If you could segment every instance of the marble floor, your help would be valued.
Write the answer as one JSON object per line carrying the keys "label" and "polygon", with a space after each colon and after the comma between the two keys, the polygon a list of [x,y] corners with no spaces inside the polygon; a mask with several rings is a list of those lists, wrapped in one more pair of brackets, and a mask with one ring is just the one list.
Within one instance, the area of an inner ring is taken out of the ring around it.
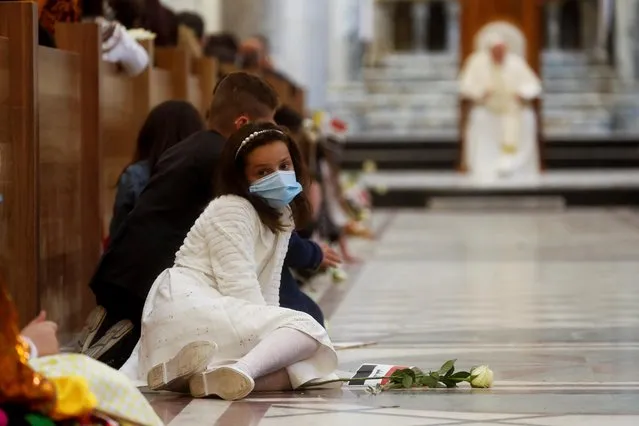
{"label": "marble floor", "polygon": [[363,363],[375,362],[436,368],[446,359],[457,358],[459,367],[487,363],[495,371],[496,381],[492,390],[473,390],[464,387],[455,390],[399,391],[370,395],[360,388],[280,394],[261,394],[233,404],[216,400],[199,400],[164,394],[146,394],[168,425],[210,425],[229,426],[270,425],[407,425],[608,426],[639,425],[639,239],[639,213],[627,210],[577,210],[542,212],[436,212],[410,211],[378,212],[373,220],[379,236],[376,242],[354,242],[354,247],[366,261],[350,271],[349,281],[341,284],[319,283],[311,289],[329,316],[329,332],[335,342],[374,341],[377,345],[339,350],[340,369],[353,372]]}

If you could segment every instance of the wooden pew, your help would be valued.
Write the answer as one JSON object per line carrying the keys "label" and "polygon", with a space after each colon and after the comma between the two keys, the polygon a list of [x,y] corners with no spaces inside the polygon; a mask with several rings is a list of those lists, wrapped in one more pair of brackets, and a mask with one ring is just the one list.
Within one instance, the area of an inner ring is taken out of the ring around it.
{"label": "wooden pew", "polygon": [[0,273],[5,276],[23,322],[27,322],[41,309],[47,309],[50,318],[58,322],[63,338],[79,330],[94,301],[87,284],[99,258],[102,229],[108,228],[118,175],[133,157],[138,130],[152,107],[167,99],[189,99],[203,114],[208,108],[219,69],[215,61],[208,58],[184,62],[184,53],[161,51],[155,59],[152,42],[144,45],[156,66],[135,77],[128,77],[114,65],[101,62],[100,35],[96,24],[59,24],[56,30],[59,49],[40,48],[37,44],[37,16],[35,5],[29,2],[0,2]]}
{"label": "wooden pew", "polygon": [[[104,235],[108,235],[109,224],[111,219],[119,175],[130,162],[136,150],[138,132],[153,106],[153,93],[164,92],[168,90],[165,85],[153,80],[154,69],[146,69],[141,75],[134,77],[127,76],[113,63],[100,62],[101,72],[100,81],[101,95],[98,103],[101,117],[101,133],[103,142],[101,153],[102,166],[101,171],[101,184],[102,226]],[[146,50],[152,54],[153,50],[152,42],[146,41],[142,43]]]}
{"label": "wooden pew", "polygon": [[[155,50],[152,88],[153,88],[153,106],[165,100],[172,99],[189,101],[204,115],[208,109],[212,96],[213,90],[217,81],[218,66],[216,60],[209,58],[191,58],[186,50],[178,48],[156,48]],[[165,89],[157,89],[162,85]]]}
{"label": "wooden pew", "polygon": [[36,32],[32,30],[35,22],[35,11],[32,5],[0,2],[0,193],[2,197],[0,204],[0,271],[5,277],[9,291],[14,300],[22,323],[26,323],[36,314],[40,304],[38,298],[38,259],[37,176],[37,146],[33,142],[37,138],[36,83],[36,63],[34,47],[36,42]]}
{"label": "wooden pew", "polygon": [[168,100],[187,100],[189,93],[189,72],[190,66],[188,52],[177,48],[155,48],[154,52],[153,61],[154,67],[152,71],[152,107]]}
{"label": "wooden pew", "polygon": [[205,58],[192,59],[191,66],[191,72],[189,76],[188,89],[188,99],[192,104],[196,106],[201,113],[206,116],[212,100],[213,92],[218,81],[218,77],[219,67],[218,63],[214,58]]}
{"label": "wooden pew", "polygon": [[274,87],[280,98],[281,104],[286,105],[290,107],[303,116],[306,116],[305,105],[305,95],[304,90],[290,82],[290,81],[280,77],[278,75],[270,73],[264,73],[263,78]]}
{"label": "wooden pew", "polygon": [[5,96],[0,96],[3,105],[0,110],[8,129],[2,140],[2,164],[8,166],[1,171],[3,199],[0,226],[7,230],[7,240],[0,247],[2,270],[8,277],[9,288],[15,298],[23,323],[37,314],[38,309],[46,309],[49,317],[58,323],[62,339],[79,330],[93,304],[93,298],[86,285],[99,255],[99,199],[97,191],[99,180],[99,110],[91,105],[96,99],[91,84],[96,82],[97,55],[37,47],[35,5],[31,3],[1,3],[0,7],[0,35],[7,38],[0,50],[0,69],[9,71],[2,73]]}

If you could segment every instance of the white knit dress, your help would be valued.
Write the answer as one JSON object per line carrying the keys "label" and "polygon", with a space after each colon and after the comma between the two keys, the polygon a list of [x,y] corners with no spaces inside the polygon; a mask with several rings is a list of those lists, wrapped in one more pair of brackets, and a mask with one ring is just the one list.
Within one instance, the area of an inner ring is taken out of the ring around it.
{"label": "white knit dress", "polygon": [[218,346],[210,367],[231,364],[245,355],[273,330],[283,327],[295,328],[320,342],[320,349],[310,358],[287,368],[292,385],[296,388],[310,380],[329,377],[337,368],[337,356],[323,327],[307,314],[279,307],[280,276],[290,237],[291,230],[274,233],[262,224],[256,211],[246,199],[235,196],[224,196],[212,201],[193,226],[177,254],[174,267],[163,272],[156,280],[147,298],[143,312],[141,339],[131,358],[122,369],[133,379],[146,380],[147,373],[153,366],[171,359],[186,345],[195,341],[210,341]]}

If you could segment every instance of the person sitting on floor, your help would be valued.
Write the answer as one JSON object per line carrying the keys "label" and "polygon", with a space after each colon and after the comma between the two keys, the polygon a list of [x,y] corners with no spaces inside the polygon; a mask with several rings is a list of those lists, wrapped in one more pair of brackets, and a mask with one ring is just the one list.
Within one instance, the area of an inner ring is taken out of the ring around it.
{"label": "person sitting on floor", "polygon": [[215,58],[222,64],[233,64],[236,62],[239,48],[239,43],[234,34],[226,32],[209,35],[205,43],[204,54],[209,57]]}
{"label": "person sitting on floor", "polygon": [[190,102],[173,100],[164,102],[151,110],[138,134],[136,152],[131,162],[123,171],[118,180],[117,189],[112,218],[109,230],[110,235],[115,235],[137,202],[142,191],[146,186],[151,176],[152,171],[165,151],[190,136],[204,129],[204,124],[200,114]]}
{"label": "person sitting on floor", "polygon": [[307,313],[313,317],[320,325],[324,326],[324,316],[321,309],[316,302],[300,289],[298,282],[293,275],[291,270],[297,269],[314,271],[319,269],[332,268],[336,267],[341,263],[341,259],[338,253],[325,244],[321,245],[300,236],[297,232],[293,232],[289,243],[289,247],[281,273],[280,294],[280,305],[292,309]]}
{"label": "person sitting on floor", "polygon": [[177,15],[177,18],[179,23],[178,30],[178,46],[189,53],[191,57],[198,58],[203,57],[204,37],[204,33],[205,23],[202,17],[198,14],[191,12],[182,12]]}
{"label": "person sitting on floor", "polygon": [[140,335],[142,311],[148,292],[158,275],[173,264],[175,256],[188,231],[215,193],[213,182],[218,158],[226,139],[239,127],[251,121],[271,121],[278,102],[277,96],[273,89],[259,77],[241,72],[230,74],[221,80],[214,92],[213,99],[208,115],[208,131],[197,133],[164,153],[157,165],[147,186],[140,196],[136,205],[112,239],[89,283],[99,306],[91,314],[77,344],[80,351],[118,369],[130,355]]}
{"label": "person sitting on floor", "polygon": [[213,180],[219,155],[226,140],[235,130],[250,121],[271,120],[278,103],[277,95],[271,87],[258,77],[244,73],[232,73],[220,81],[214,92],[208,115],[208,131],[199,132],[167,150],[158,162],[145,189],[140,195],[135,207],[112,238],[90,282],[99,307],[92,313],[77,343],[81,351],[118,369],[130,355],[139,337],[142,311],[148,292],[158,275],[173,264],[177,252],[191,226],[213,197],[214,191]]}
{"label": "person sitting on floor", "polygon": [[326,332],[310,315],[279,306],[280,275],[294,226],[304,226],[311,218],[311,209],[303,190],[308,178],[297,144],[276,125],[251,123],[243,127],[231,137],[222,149],[216,197],[195,222],[176,256],[175,265],[158,276],[147,297],[142,318],[142,337],[132,356],[123,368],[134,379],[146,379],[151,390],[185,391],[187,383],[193,397],[215,395],[227,400],[241,400],[253,391],[276,391],[296,389],[309,382],[333,374],[337,366],[337,357]]}

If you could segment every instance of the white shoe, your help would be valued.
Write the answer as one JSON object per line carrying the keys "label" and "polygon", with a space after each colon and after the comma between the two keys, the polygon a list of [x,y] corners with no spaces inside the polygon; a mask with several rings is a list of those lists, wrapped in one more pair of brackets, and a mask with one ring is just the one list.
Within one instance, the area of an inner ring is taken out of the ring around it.
{"label": "white shoe", "polygon": [[191,377],[206,370],[207,366],[210,362],[216,350],[216,345],[209,342],[200,341],[188,344],[178,352],[178,354],[168,361],[153,367],[149,372],[147,376],[148,387],[152,390],[167,390],[177,392],[188,392],[188,383]]}
{"label": "white shoe", "polygon": [[202,373],[193,376],[189,382],[191,395],[198,398],[215,395],[225,400],[232,401],[243,399],[251,393],[255,386],[254,380],[244,372],[232,366],[224,366]]}

